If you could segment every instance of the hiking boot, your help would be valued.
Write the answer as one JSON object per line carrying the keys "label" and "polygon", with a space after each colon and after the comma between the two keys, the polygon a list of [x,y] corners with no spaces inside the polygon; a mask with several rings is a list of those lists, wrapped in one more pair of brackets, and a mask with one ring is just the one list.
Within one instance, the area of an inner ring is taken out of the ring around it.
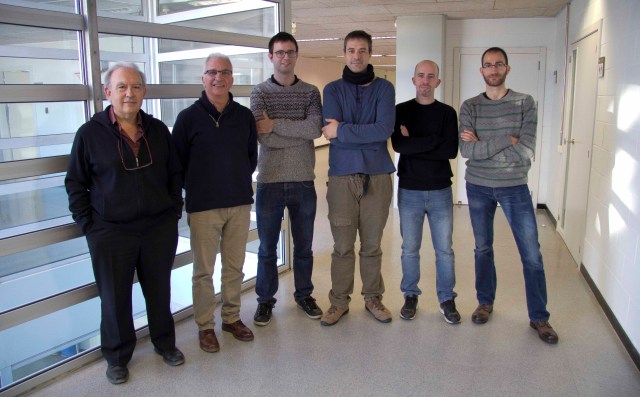
{"label": "hiking boot", "polygon": [[347,307],[342,308],[332,305],[331,305],[329,309],[322,315],[321,320],[321,325],[326,326],[331,326],[337,323],[341,317],[349,312],[349,308]]}
{"label": "hiking boot", "polygon": [[308,296],[297,301],[297,305],[304,311],[309,318],[314,319],[320,319],[323,313],[316,303],[315,304],[316,300],[312,297]]}
{"label": "hiking boot", "polygon": [[556,344],[558,341],[558,336],[551,326],[548,321],[531,321],[530,324],[531,328],[535,329],[538,333],[539,337],[545,342],[551,344]]}
{"label": "hiking boot", "polygon": [[376,296],[365,300],[365,306],[366,310],[370,312],[377,320],[384,323],[388,323],[392,321],[391,312],[382,304],[381,300],[381,296]]}
{"label": "hiking boot", "polygon": [[269,302],[263,302],[259,303],[254,316],[254,324],[261,326],[265,326],[269,324],[271,320],[272,314],[273,304]]}
{"label": "hiking boot", "polygon": [[401,309],[400,316],[403,319],[408,320],[412,320],[415,318],[418,301],[418,297],[414,295],[410,295],[405,298],[405,303]]}
{"label": "hiking boot", "polygon": [[472,314],[472,321],[476,324],[483,324],[487,322],[493,310],[493,304],[479,304],[478,306]]}
{"label": "hiking boot", "polygon": [[461,317],[456,308],[455,303],[453,298],[444,302],[440,304],[440,311],[443,315],[445,321],[450,324],[457,324],[461,322]]}

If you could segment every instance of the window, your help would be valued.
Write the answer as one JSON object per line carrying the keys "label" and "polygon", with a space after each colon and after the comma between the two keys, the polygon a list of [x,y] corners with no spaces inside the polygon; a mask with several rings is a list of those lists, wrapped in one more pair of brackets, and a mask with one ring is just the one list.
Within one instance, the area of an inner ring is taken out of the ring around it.
{"label": "window", "polygon": [[[230,56],[234,67],[234,99],[248,107],[250,87],[266,79],[271,70],[265,56],[268,38],[280,30],[282,16],[281,1],[217,1],[215,6],[209,1],[178,2],[166,0],[98,0],[89,11],[97,14],[97,26],[86,26],[77,0],[0,0],[0,14],[5,16],[0,25],[0,214],[0,344],[3,348],[0,358],[0,394],[9,389],[23,391],[48,379],[47,370],[58,365],[73,365],[73,358],[97,351],[99,344],[100,305],[86,241],[71,219],[64,183],[67,158],[77,129],[95,112],[104,109],[108,103],[92,92],[101,93],[103,88],[92,84],[113,62],[126,61],[137,63],[147,76],[148,88],[143,110],[161,119],[171,128],[178,113],[200,96],[203,65],[208,53],[220,52]],[[190,281],[192,272],[189,230],[185,215],[179,224],[179,244],[172,274],[172,309],[175,313],[189,309],[192,304]],[[255,218],[252,214],[245,266],[245,281],[256,276],[258,243]],[[133,292],[135,325],[138,329],[147,325],[144,301],[137,283]],[[279,265],[286,265],[287,231],[284,226],[279,247]],[[216,290],[220,289],[220,263],[216,263],[214,282]],[[91,58],[92,37],[99,50],[96,59]]]}

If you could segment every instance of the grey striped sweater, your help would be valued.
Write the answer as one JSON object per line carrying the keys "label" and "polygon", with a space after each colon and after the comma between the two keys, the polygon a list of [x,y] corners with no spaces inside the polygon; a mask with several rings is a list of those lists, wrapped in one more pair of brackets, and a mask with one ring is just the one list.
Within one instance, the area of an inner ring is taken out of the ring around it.
{"label": "grey striped sweater", "polygon": [[274,122],[273,132],[269,134],[258,134],[259,149],[257,181],[266,183],[310,181],[314,179],[315,154],[314,139],[321,135],[322,119],[321,98],[318,88],[299,79],[293,85],[285,87],[278,84],[271,78],[253,88],[250,99],[250,107],[256,119],[261,121],[264,110]]}
{"label": "grey striped sweater", "polygon": [[[498,100],[490,100],[483,93],[464,102],[461,107],[459,117],[459,133],[466,129],[474,131],[479,140],[478,142],[459,142],[462,157],[468,158],[465,179],[469,183],[490,187],[507,187],[527,184],[527,175],[531,165],[531,159],[535,153],[537,118],[537,111],[535,102],[530,95],[524,94],[510,90],[505,96]],[[513,145],[509,136],[519,137],[519,142]]]}

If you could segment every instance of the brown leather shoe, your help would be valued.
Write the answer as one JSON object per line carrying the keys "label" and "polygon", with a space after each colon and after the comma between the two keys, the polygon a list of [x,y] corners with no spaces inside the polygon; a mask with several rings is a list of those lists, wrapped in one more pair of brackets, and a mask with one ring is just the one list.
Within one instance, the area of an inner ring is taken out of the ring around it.
{"label": "brown leather shoe", "polygon": [[213,329],[208,329],[203,331],[199,331],[199,337],[200,347],[203,351],[211,353],[218,352],[220,349],[219,343]]}
{"label": "brown leather shoe", "polygon": [[551,326],[548,321],[531,321],[530,324],[531,328],[535,329],[538,333],[539,337],[545,342],[551,344],[556,344],[558,341],[558,336]]}
{"label": "brown leather shoe", "polygon": [[488,321],[491,314],[493,310],[493,304],[479,304],[478,306],[472,314],[471,318],[473,323],[478,324],[484,324]]}
{"label": "brown leather shoe", "polygon": [[243,324],[241,320],[229,324],[224,322],[222,325],[222,330],[233,334],[234,338],[241,341],[251,341],[255,338],[251,330]]}

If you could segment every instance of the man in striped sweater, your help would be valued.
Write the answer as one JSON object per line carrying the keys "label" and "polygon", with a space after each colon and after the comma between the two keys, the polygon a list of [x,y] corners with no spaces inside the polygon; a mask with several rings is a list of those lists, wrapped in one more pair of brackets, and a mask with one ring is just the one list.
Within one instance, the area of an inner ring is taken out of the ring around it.
{"label": "man in striped sweater", "polygon": [[460,144],[461,156],[468,158],[465,176],[470,215],[475,239],[475,265],[478,306],[472,315],[472,321],[477,324],[487,323],[493,310],[497,281],[493,248],[493,225],[496,208],[499,203],[506,216],[517,244],[523,265],[527,304],[531,327],[537,331],[540,338],[547,343],[554,344],[558,342],[558,336],[549,323],[549,313],[546,309],[547,299],[545,272],[539,244],[536,218],[527,182],[527,176],[535,150],[537,119],[536,104],[530,95],[518,93],[506,88],[505,81],[510,69],[506,52],[497,46],[484,51],[480,71],[486,83],[486,92],[465,101],[461,106],[459,119]]}
{"label": "man in striped sweater", "polygon": [[301,309],[312,319],[320,319],[322,312],[311,295],[313,291],[312,276],[313,262],[312,241],[317,199],[314,183],[315,149],[313,140],[321,135],[322,119],[321,98],[317,87],[299,80],[294,72],[298,54],[298,46],[294,36],[285,32],[280,32],[270,39],[268,57],[274,66],[274,75],[254,88],[250,100],[250,107],[257,121],[259,148],[256,205],[258,236],[260,240],[256,286],[258,305],[254,318],[255,325],[264,326],[270,322],[278,288],[277,249],[284,209],[288,208],[293,242],[294,298]]}

